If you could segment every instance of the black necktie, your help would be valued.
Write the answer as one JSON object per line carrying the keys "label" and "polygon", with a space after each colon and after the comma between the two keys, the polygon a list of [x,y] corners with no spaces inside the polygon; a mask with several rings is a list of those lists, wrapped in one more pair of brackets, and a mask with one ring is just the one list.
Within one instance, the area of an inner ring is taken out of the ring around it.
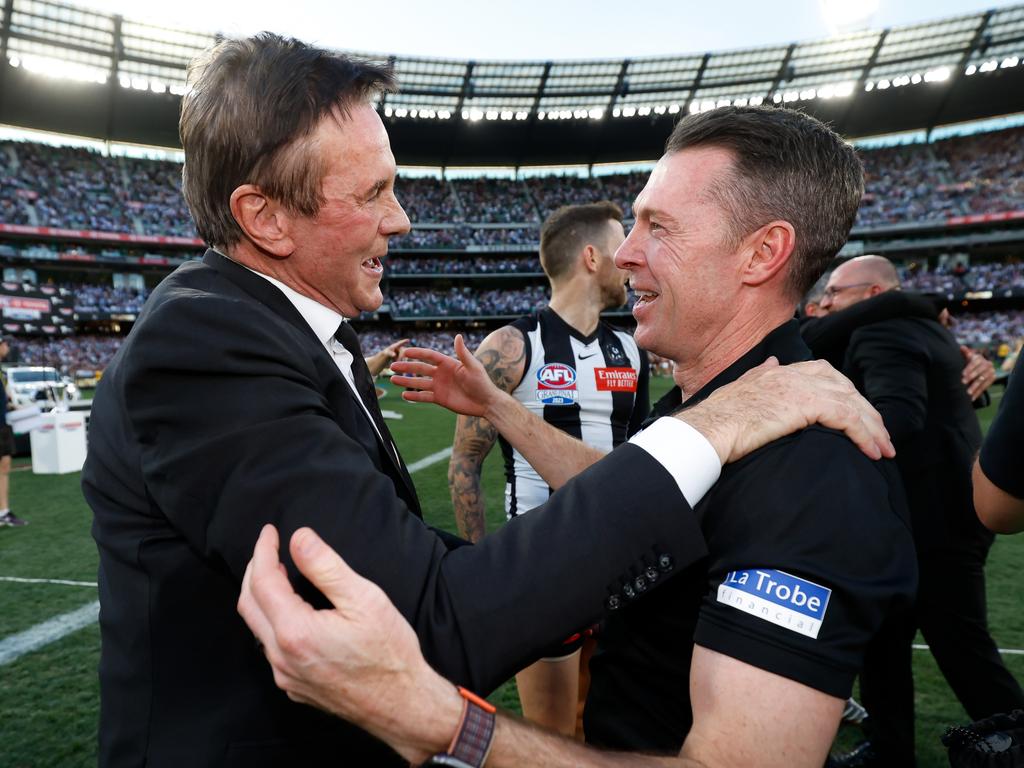
{"label": "black necktie", "polygon": [[357,335],[348,322],[342,322],[335,334],[335,338],[353,357],[351,369],[357,393],[365,406],[378,430],[386,449],[393,460],[398,463],[390,432],[386,426],[380,409],[372,376],[369,371],[362,353]]}

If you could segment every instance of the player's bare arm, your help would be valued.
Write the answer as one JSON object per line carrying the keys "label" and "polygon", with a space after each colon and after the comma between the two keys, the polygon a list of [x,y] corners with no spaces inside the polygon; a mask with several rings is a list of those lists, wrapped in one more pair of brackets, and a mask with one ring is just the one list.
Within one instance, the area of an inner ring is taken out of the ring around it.
{"label": "player's bare arm", "polygon": [[[773,357],[735,381],[721,388],[705,401],[675,415],[701,432],[713,446],[724,464],[734,461],[772,441],[816,423],[845,433],[863,453],[874,459],[895,456],[894,446],[878,412],[857,392],[852,383],[823,360],[780,366]],[[393,366],[404,375],[392,377],[394,384],[416,390],[403,393],[405,399],[417,402],[434,402],[458,413],[485,416],[532,465],[553,489],[601,458],[602,454],[557,430],[529,412],[512,397],[493,386],[481,364],[469,353],[459,335],[456,339],[457,360],[427,349],[410,349],[405,360]]]}
{"label": "player's bare arm", "polygon": [[391,377],[394,384],[414,390],[403,393],[403,398],[416,402],[433,402],[465,416],[483,417],[519,452],[552,489],[558,489],[574,476],[604,456],[601,452],[568,435],[529,411],[511,395],[494,384],[482,361],[471,355],[460,334],[455,342],[456,359],[432,350],[415,348],[407,350],[405,359],[393,365],[393,369],[402,375]]}
{"label": "player's bare arm", "polygon": [[[479,416],[460,415],[457,421],[448,478],[455,518],[460,535],[474,543],[486,534],[485,505],[481,484],[482,465],[498,437],[498,431],[486,418]],[[514,328],[506,326],[495,331],[482,342],[475,355],[482,365],[493,384],[502,391],[511,393],[521,380],[526,364],[523,334]]]}

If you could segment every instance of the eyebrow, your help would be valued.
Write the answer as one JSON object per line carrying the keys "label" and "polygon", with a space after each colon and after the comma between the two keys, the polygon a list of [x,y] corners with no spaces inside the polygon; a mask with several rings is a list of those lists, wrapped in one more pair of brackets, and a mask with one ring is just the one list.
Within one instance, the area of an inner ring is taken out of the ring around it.
{"label": "eyebrow", "polygon": [[371,198],[380,191],[385,188],[388,182],[387,179],[380,179],[365,193],[364,198],[367,199]]}
{"label": "eyebrow", "polygon": [[[679,222],[675,217],[664,210],[647,205],[641,204],[639,211],[640,214],[649,219],[653,217],[675,224]],[[638,212],[636,204],[634,204],[634,214],[636,215]]]}

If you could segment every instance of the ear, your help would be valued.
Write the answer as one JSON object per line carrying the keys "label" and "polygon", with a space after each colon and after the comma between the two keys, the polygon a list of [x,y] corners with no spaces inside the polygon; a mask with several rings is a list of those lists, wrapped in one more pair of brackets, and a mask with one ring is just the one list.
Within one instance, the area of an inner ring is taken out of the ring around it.
{"label": "ear", "polygon": [[742,272],[743,284],[751,286],[761,285],[773,279],[783,271],[793,252],[796,240],[794,227],[788,221],[778,220],[765,225],[751,235],[744,247],[749,256],[743,266]]}
{"label": "ear", "polygon": [[589,244],[583,248],[581,255],[581,259],[586,270],[590,273],[594,273],[598,271],[600,261],[598,253],[594,246]]}
{"label": "ear", "polygon": [[868,297],[873,297],[885,291],[885,289],[882,285],[874,284],[870,286],[868,293]]}
{"label": "ear", "polygon": [[291,255],[295,250],[292,232],[293,215],[278,202],[264,194],[260,188],[251,184],[243,184],[233,191],[230,198],[230,209],[233,216],[247,238],[262,251],[274,258],[283,259]]}

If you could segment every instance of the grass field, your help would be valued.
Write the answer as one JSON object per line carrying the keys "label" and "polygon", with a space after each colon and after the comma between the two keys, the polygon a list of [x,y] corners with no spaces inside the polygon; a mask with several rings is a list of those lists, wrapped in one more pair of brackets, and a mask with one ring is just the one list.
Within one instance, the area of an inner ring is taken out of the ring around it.
{"label": "grass field", "polygon": [[[95,765],[98,688],[96,674],[99,650],[99,628],[94,624],[0,668],[0,767],[13,768]],[[0,528],[0,576],[95,582],[98,557],[89,530],[91,516],[79,492],[79,475],[37,476],[28,471],[16,471],[11,479],[14,511],[31,522],[23,529]],[[1024,537],[999,538],[989,560],[989,605],[993,633],[1001,648],[1024,649],[1024,600],[1018,568],[1024,561]],[[0,581],[0,639],[96,600],[95,587],[20,583]],[[948,765],[937,738],[946,726],[966,719],[927,652],[916,652],[919,767],[932,768]],[[389,423],[406,460],[410,463],[450,445],[454,418],[437,408],[407,404],[390,391],[381,405],[399,411],[405,419]],[[447,461],[420,470],[414,477],[429,523],[453,530],[446,478]],[[485,475],[491,529],[502,522],[500,465],[496,450],[488,460]],[[491,699],[510,709],[519,708],[514,686],[510,682],[494,693]],[[1024,655],[1007,655],[1008,666],[1019,678],[1024,676]],[[994,408],[981,413],[986,428]],[[655,381],[659,393],[667,387],[667,381]]]}

